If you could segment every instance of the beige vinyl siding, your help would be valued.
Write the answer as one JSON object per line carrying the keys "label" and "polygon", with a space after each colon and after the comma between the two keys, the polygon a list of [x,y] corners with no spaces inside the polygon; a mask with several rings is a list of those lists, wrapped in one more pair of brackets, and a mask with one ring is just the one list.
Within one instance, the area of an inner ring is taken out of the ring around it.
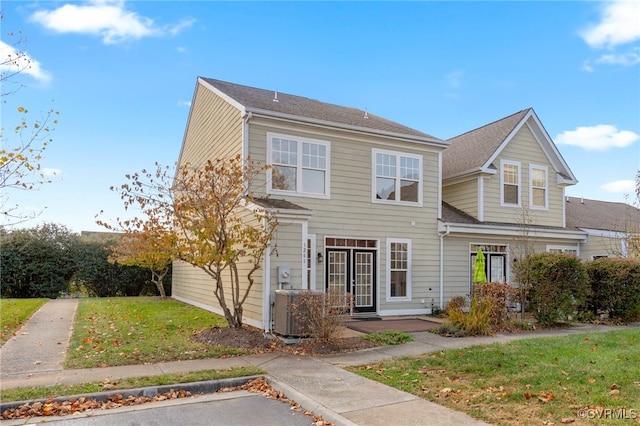
{"label": "beige vinyl siding", "polygon": [[[518,132],[495,160],[494,165],[499,169],[497,175],[485,180],[484,213],[484,220],[489,222],[522,223],[523,209],[536,225],[563,227],[563,189],[557,185],[557,175],[551,163],[527,126],[525,125]],[[501,206],[500,201],[501,188],[500,169],[500,160],[519,162],[521,179],[520,184],[520,207]],[[547,190],[548,210],[530,208],[529,187],[530,182],[529,165],[547,166]]]}
{"label": "beige vinyl siding", "polygon": [[199,84],[196,89],[191,113],[185,134],[180,160],[182,164],[189,163],[197,166],[209,159],[229,158],[242,153],[242,121],[240,111],[206,88]]}
{"label": "beige vinyl siding", "polygon": [[580,258],[584,260],[592,260],[592,256],[602,256],[607,255],[611,257],[618,257],[622,251],[622,242],[620,239],[590,234],[588,237],[588,242],[580,245]]}
{"label": "beige vinyl siding", "polygon": [[443,200],[458,209],[478,219],[478,183],[477,179],[470,180],[451,185],[443,186]]}
{"label": "beige vinyl siding", "polygon": [[[303,261],[303,252],[302,227],[301,223],[282,218],[278,220],[278,225],[270,258],[271,268],[270,275],[271,291],[281,288],[284,289],[302,289]],[[291,271],[290,283],[279,285],[278,272],[278,266],[289,266]]]}
{"label": "beige vinyl siding", "polygon": [[524,238],[520,235],[495,237],[484,235],[458,234],[444,237],[444,305],[453,297],[458,296],[468,297],[470,291],[471,273],[470,244],[507,245],[505,268],[506,267],[505,275],[509,284],[517,286],[513,274],[513,263],[522,259],[526,253],[538,253],[545,252],[548,245],[573,247],[577,247],[576,241],[558,239],[542,238]]}
{"label": "beige vinyl siding", "polygon": [[[438,148],[426,147],[422,148],[410,143],[404,143],[381,137],[367,136],[354,136],[341,132],[322,129],[309,133],[299,126],[287,124],[287,128],[272,126],[265,120],[251,120],[249,132],[250,155],[255,159],[265,159],[267,138],[267,132],[310,138],[329,142],[331,153],[330,162],[331,188],[329,200],[298,196],[275,196],[311,210],[314,214],[309,218],[308,233],[316,235],[317,252],[324,253],[324,237],[329,236],[378,240],[377,273],[377,297],[381,310],[420,309],[426,307],[420,303],[422,299],[439,298],[439,252],[437,228],[438,160]],[[423,207],[379,204],[372,202],[372,148],[423,155]],[[404,238],[412,240],[412,300],[407,302],[386,302],[386,238]],[[323,286],[325,264],[316,267],[316,281],[318,289]]]}
{"label": "beige vinyl siding", "polygon": [[[214,293],[215,282],[204,270],[179,261],[173,263],[172,281],[172,295],[176,298],[223,315],[221,308]],[[262,269],[253,273],[254,284],[244,305],[243,319],[253,325],[262,326]],[[244,294],[248,286],[247,274],[250,266],[248,262],[240,262],[238,272],[241,280],[240,295]],[[238,213],[250,223],[260,226],[255,220],[251,211],[243,209]],[[231,289],[229,285],[225,285],[226,303],[231,307]],[[229,271],[224,271],[223,276],[223,282],[229,282]]]}

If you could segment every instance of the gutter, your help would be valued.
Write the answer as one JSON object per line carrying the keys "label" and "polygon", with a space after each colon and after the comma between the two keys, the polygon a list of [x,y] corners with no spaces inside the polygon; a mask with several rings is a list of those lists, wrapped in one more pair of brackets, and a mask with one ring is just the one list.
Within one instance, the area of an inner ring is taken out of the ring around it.
{"label": "gutter", "polygon": [[439,300],[440,305],[440,309],[444,309],[444,239],[450,232],[450,225],[445,223],[446,230],[444,233],[440,233],[440,273],[439,282],[440,302]]}

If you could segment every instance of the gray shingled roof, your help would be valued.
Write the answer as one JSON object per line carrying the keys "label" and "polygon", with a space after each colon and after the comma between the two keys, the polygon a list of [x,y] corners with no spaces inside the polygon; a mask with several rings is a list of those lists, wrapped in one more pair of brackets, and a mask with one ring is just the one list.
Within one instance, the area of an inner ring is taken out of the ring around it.
{"label": "gray shingled roof", "polygon": [[266,209],[287,210],[294,210],[309,211],[309,209],[303,207],[283,199],[265,198],[256,198],[252,201],[256,204]]}
{"label": "gray shingled roof", "polygon": [[629,231],[640,232],[640,210],[635,207],[625,203],[619,202],[610,202],[572,197],[568,197],[565,203],[566,209],[566,223],[567,227],[585,228],[602,230],[627,232]]}
{"label": "gray shingled roof", "polygon": [[526,115],[531,110],[530,108],[518,112],[509,116],[465,133],[448,140],[450,145],[443,153],[443,179],[479,169],[487,162],[517,125]]}
{"label": "gray shingled roof", "polygon": [[430,135],[361,110],[322,102],[313,99],[277,92],[278,103],[274,101],[277,93],[273,90],[266,90],[208,78],[201,77],[205,82],[219,90],[249,110],[260,110],[295,116],[301,118],[316,120],[365,129],[387,132],[425,139],[434,142],[445,144],[445,141]]}
{"label": "gray shingled roof", "polygon": [[445,202],[442,202],[442,214],[444,222],[450,223],[473,224],[479,224],[482,223],[472,216],[460,210]]}

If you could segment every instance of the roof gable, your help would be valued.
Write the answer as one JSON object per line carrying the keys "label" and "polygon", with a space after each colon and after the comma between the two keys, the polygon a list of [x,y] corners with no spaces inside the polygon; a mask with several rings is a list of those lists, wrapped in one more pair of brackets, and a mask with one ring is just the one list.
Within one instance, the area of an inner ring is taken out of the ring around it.
{"label": "roof gable", "polygon": [[481,172],[495,174],[496,168],[493,162],[523,126],[528,126],[540,146],[560,177],[557,183],[570,184],[578,183],[576,179],[549,136],[532,108],[528,108],[506,117],[448,140],[451,144],[443,153],[443,179],[451,178]]}
{"label": "roof gable", "polygon": [[299,96],[246,86],[218,80],[200,77],[198,81],[222,96],[244,112],[262,113],[267,115],[294,118],[301,121],[329,124],[340,127],[392,135],[400,135],[415,140],[446,145],[445,141],[425,133],[361,110],[327,103]]}

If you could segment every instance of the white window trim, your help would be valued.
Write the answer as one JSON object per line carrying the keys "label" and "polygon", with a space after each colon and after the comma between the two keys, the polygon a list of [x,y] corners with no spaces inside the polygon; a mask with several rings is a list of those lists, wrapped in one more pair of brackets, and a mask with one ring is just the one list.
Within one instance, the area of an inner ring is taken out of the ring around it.
{"label": "white window trim", "polygon": [[[531,164],[529,166],[529,205],[530,209],[543,210],[548,210],[548,194],[549,190],[548,171],[548,166]],[[544,202],[544,206],[537,206],[533,204],[533,192],[534,188],[533,183],[533,170],[536,169],[544,171],[545,177],[545,188],[544,186],[545,193]]]}
{"label": "white window trim", "polygon": [[[373,148],[372,151],[372,180],[371,195],[372,203],[410,206],[417,207],[423,207],[423,190],[424,186],[423,159],[422,155],[403,152],[377,149]],[[416,202],[396,200],[384,200],[376,198],[376,154],[384,154],[396,156],[396,167],[397,173],[395,178],[396,180],[396,194],[401,194],[400,183],[401,179],[399,175],[400,171],[400,157],[412,158],[418,160],[419,173],[418,192],[418,201]]]}
{"label": "white window trim", "polygon": [[[292,191],[272,189],[272,172],[271,167],[267,172],[266,193],[270,194],[288,196],[295,196],[311,198],[330,199],[330,185],[331,179],[330,175],[331,165],[331,145],[329,141],[325,141],[290,135],[267,132],[267,164],[271,166],[272,150],[272,138],[281,138],[295,141],[299,143],[298,150],[298,159],[296,167],[296,191]],[[324,194],[302,192],[302,188],[302,143],[308,143],[326,146],[325,192]]]}
{"label": "white window trim", "polygon": [[[500,162],[500,205],[504,207],[515,207],[520,208],[521,206],[522,191],[521,178],[521,163],[514,161],[501,159]],[[504,202],[504,184],[505,186],[504,177],[504,165],[513,165],[518,167],[517,185],[518,187],[518,200],[517,204],[509,203]]]}
{"label": "white window trim", "polygon": [[[386,238],[386,245],[386,302],[396,302],[411,301],[412,297],[412,239]],[[391,297],[391,243],[407,243],[407,294],[403,297]]]}
{"label": "white window trim", "polygon": [[576,252],[576,256],[579,257],[580,256],[579,245],[546,245],[546,251],[549,252],[552,250],[561,250],[564,254],[564,250],[569,250],[574,251]]}

